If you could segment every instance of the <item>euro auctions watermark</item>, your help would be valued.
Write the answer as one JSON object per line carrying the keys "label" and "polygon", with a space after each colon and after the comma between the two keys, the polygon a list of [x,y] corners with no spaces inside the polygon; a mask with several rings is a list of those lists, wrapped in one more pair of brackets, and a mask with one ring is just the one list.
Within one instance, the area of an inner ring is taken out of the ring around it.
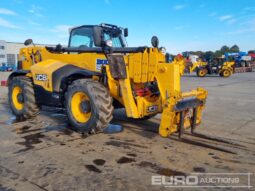
{"label": "euro auctions watermark", "polygon": [[183,176],[164,176],[156,175],[151,177],[151,182],[153,186],[157,186],[181,188],[202,187],[206,188],[210,187],[235,188],[247,188],[249,189],[253,187],[251,184],[251,179],[254,175],[251,173],[191,173],[191,174]]}

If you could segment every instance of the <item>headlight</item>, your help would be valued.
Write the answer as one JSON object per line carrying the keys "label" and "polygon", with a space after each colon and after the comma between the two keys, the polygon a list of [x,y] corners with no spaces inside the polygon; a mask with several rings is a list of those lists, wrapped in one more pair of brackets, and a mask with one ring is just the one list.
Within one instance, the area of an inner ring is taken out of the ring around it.
{"label": "headlight", "polygon": [[166,48],[164,47],[160,47],[161,54],[162,52],[165,56],[166,52]]}
{"label": "headlight", "polygon": [[112,40],[106,40],[105,42],[108,47],[112,47]]}

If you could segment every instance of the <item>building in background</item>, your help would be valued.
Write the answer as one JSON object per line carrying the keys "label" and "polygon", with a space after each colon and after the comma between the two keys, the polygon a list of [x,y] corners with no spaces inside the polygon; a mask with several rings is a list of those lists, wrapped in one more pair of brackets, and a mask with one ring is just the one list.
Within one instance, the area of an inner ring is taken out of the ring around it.
{"label": "building in background", "polygon": [[[11,68],[13,70],[17,68],[18,59],[19,55],[19,50],[26,46],[22,43],[12,42],[7,42],[3,40],[0,40],[0,71],[5,71],[8,69],[6,68]],[[52,46],[50,45],[40,44],[36,44],[36,45],[45,46]]]}
{"label": "building in background", "polygon": [[17,65],[19,52],[20,48],[24,47],[24,44],[22,43],[11,42],[7,42],[3,40],[0,40],[0,67],[5,67],[16,68]]}

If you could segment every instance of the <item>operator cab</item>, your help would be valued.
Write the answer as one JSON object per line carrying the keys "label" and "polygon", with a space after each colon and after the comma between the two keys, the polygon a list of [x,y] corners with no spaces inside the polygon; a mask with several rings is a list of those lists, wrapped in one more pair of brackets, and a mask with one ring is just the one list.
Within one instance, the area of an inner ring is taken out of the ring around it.
{"label": "operator cab", "polygon": [[[70,29],[70,35],[68,45],[68,47],[64,47],[59,44],[54,47],[46,46],[47,51],[54,53],[66,53],[70,54],[91,53],[102,53],[106,54],[113,53],[119,53],[123,54],[143,52],[149,47],[145,46],[133,47],[128,47],[125,39],[128,35],[128,29],[119,27],[115,25],[107,24],[102,24],[98,25],[84,25],[76,27]],[[153,35],[151,41],[153,48],[158,48],[165,55],[166,49],[163,47],[158,47],[159,41],[157,37]],[[32,39],[28,39],[25,43],[26,46],[32,43]]]}
{"label": "operator cab", "polygon": [[128,35],[128,29],[126,28],[117,27],[116,25],[105,24],[102,24],[98,25],[85,25],[77,27],[70,29],[70,35],[68,47],[73,48],[91,48],[102,47],[106,45],[115,48],[123,48],[127,46],[126,43],[125,37],[129,36]]}
{"label": "operator cab", "polygon": [[209,62],[209,64],[216,67],[221,66],[224,64],[224,59],[222,58],[214,58],[210,61],[212,62]]}

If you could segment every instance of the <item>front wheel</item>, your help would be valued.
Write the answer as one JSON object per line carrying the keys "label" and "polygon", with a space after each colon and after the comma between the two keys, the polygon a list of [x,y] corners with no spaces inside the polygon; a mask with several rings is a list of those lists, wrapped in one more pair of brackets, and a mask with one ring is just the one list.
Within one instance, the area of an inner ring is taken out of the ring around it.
{"label": "front wheel", "polygon": [[28,119],[36,116],[39,112],[39,108],[37,104],[36,103],[35,95],[32,82],[30,78],[23,76],[17,76],[19,77],[15,77],[8,83],[8,87],[9,91],[8,93],[9,103],[12,111],[15,116],[22,119]]}
{"label": "front wheel", "polygon": [[98,82],[91,79],[81,79],[75,81],[69,86],[65,96],[66,105],[66,109],[69,121],[73,128],[75,130],[82,133],[95,133],[102,132],[109,124],[112,119],[113,109],[112,102],[112,98],[107,89],[103,85]]}

